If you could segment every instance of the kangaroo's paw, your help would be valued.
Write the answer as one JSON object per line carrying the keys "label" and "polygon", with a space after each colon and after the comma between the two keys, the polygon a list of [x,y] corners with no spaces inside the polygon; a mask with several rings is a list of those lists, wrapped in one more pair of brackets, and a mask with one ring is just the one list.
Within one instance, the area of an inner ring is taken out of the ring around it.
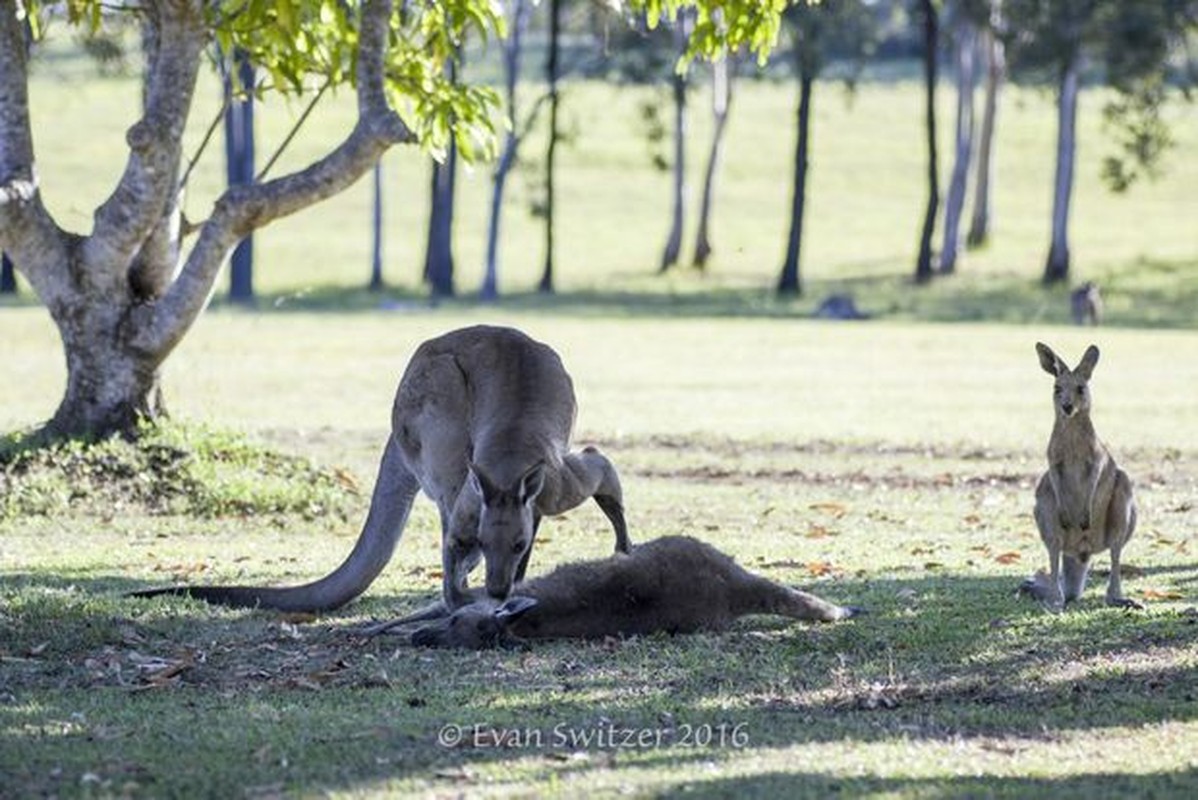
{"label": "kangaroo's paw", "polygon": [[1106,603],[1108,606],[1133,610],[1144,610],[1146,605],[1136,600],[1125,597],[1115,597],[1113,598],[1107,598]]}

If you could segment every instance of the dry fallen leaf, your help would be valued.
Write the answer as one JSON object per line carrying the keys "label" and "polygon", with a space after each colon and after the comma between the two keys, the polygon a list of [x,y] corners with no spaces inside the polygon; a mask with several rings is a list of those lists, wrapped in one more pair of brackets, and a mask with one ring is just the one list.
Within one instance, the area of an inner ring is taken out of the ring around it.
{"label": "dry fallen leaf", "polygon": [[819,561],[815,562],[810,562],[804,565],[808,573],[814,577],[818,577],[832,573],[835,568],[831,563],[824,561]]}
{"label": "dry fallen leaf", "polygon": [[1009,551],[995,556],[994,560],[1001,564],[1011,564],[1020,561],[1022,557],[1021,553],[1014,551]]}
{"label": "dry fallen leaf", "polygon": [[808,505],[811,510],[820,511],[838,519],[844,516],[849,509],[843,503],[824,501]]}
{"label": "dry fallen leaf", "polygon": [[1165,600],[1179,600],[1184,598],[1183,593],[1175,590],[1161,590],[1148,588],[1142,591],[1141,595],[1144,599],[1160,601]]}

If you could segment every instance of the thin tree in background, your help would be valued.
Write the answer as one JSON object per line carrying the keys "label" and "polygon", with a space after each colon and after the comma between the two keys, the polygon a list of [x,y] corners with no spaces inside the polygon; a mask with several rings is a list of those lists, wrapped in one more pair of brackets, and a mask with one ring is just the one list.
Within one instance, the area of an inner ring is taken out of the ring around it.
{"label": "thin tree in background", "polygon": [[381,160],[375,164],[373,171],[372,233],[372,250],[371,273],[368,290],[372,292],[381,292],[385,286],[383,275],[383,169]]}
{"label": "thin tree in background", "polygon": [[721,160],[725,132],[732,98],[737,63],[734,53],[716,61],[712,64],[712,102],[713,132],[704,176],[698,225],[693,258],[693,266],[701,270],[705,268],[712,251],[710,236],[710,222],[716,174]]}
{"label": "thin tree in background", "polygon": [[976,80],[977,42],[977,27],[964,9],[958,8],[953,24],[953,50],[955,65],[955,80],[957,96],[954,161],[945,200],[943,241],[939,261],[939,273],[946,275],[954,273],[960,245],[960,223],[963,212],[972,157],[975,134],[973,98]]}
{"label": "thin tree in background", "polygon": [[16,294],[18,290],[13,265],[7,254],[0,254],[0,294]]}
{"label": "thin tree in background", "polygon": [[938,158],[936,135],[935,91],[937,79],[937,54],[939,34],[939,13],[935,0],[918,0],[923,24],[923,55],[925,98],[925,125],[928,159],[928,199],[921,231],[914,278],[917,283],[927,283],[933,277],[932,252],[932,240],[939,203]]}
{"label": "thin tree in background", "polygon": [[[671,79],[671,85],[675,111],[673,177],[671,201],[671,224],[659,266],[659,273],[665,272],[675,265],[680,257],[686,202],[686,164],[685,155],[688,124],[687,96],[688,82],[687,74],[675,70]],[[678,13],[674,28],[675,42],[679,56],[685,52],[693,25],[693,17],[688,9]]]}
{"label": "thin tree in background", "polygon": [[488,226],[483,282],[480,291],[480,297],[485,300],[498,298],[498,250],[503,199],[507,178],[515,162],[523,134],[518,128],[517,91],[523,47],[523,36],[530,11],[529,0],[507,0],[505,15],[509,22],[508,34],[503,43],[504,78],[507,119],[507,132],[503,148],[493,174],[493,186],[490,215]]}
{"label": "thin tree in background", "polygon": [[1000,23],[1000,0],[992,0],[989,22],[981,28],[979,49],[983,58],[985,74],[985,93],[978,142],[974,199],[970,226],[966,238],[966,247],[971,248],[980,247],[988,241],[992,219],[992,200],[995,172],[995,136],[1001,88],[1005,78],[1005,45],[996,32]]}
{"label": "thin tree in background", "polygon": [[[457,154],[456,138],[450,135],[443,161],[434,160],[431,172],[431,197],[426,254],[423,275],[433,298],[450,297],[455,295],[454,278],[455,269],[453,251],[452,233],[455,205]],[[451,84],[456,83],[458,70],[456,59],[450,59],[447,64],[447,76]]]}
{"label": "thin tree in background", "polygon": [[548,85],[549,125],[545,171],[545,261],[538,287],[539,292],[549,294],[554,293],[554,237],[555,215],[555,178],[556,148],[560,138],[559,119],[560,92],[559,85],[559,59],[562,0],[550,0],[549,38],[546,65],[546,77]]}
{"label": "thin tree in background", "polygon": [[[225,132],[227,178],[229,187],[255,183],[255,168],[253,106],[254,68],[243,50],[235,50],[224,76],[224,90],[226,99]],[[249,304],[254,303],[253,274],[253,236],[247,235],[236,245],[230,260],[230,280],[229,299],[234,302]]]}

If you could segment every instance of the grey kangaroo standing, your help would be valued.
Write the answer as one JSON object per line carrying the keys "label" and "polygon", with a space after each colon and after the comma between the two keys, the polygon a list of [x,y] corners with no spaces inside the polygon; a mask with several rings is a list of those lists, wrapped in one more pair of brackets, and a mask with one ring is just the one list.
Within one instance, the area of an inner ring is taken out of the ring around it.
{"label": "grey kangaroo standing", "polygon": [[860,614],[859,609],[838,606],[813,595],[783,586],[748,572],[716,548],[690,537],[672,536],[656,539],[633,548],[629,555],[618,554],[602,560],[568,563],[545,575],[517,585],[505,602],[485,596],[451,612],[441,603],[411,616],[367,629],[367,633],[379,633],[417,622],[434,621],[412,633],[412,643],[419,646],[441,646],[474,649],[516,645],[527,639],[577,638],[725,630],[738,617],[751,614],[772,614],[827,623]]}
{"label": "grey kangaroo standing", "polygon": [[1038,482],[1035,498],[1035,519],[1049,556],[1049,574],[1039,573],[1026,581],[1021,588],[1056,611],[1082,595],[1089,571],[1091,556],[1109,549],[1111,562],[1110,576],[1106,594],[1106,604],[1124,607],[1141,607],[1137,602],[1121,595],[1120,556],[1136,526],[1136,512],[1131,481],[1096,435],[1090,416],[1091,402],[1088,384],[1100,354],[1096,346],[1090,345],[1073,371],[1047,346],[1038,342],[1036,348],[1042,368],[1055,377],[1054,398],[1055,420],[1047,451],[1048,469]]}
{"label": "grey kangaroo standing", "polygon": [[486,557],[485,588],[490,597],[504,598],[525,572],[541,517],[563,513],[593,497],[614,526],[617,552],[629,550],[620,482],[614,466],[596,448],[568,451],[576,410],[572,383],[555,351],[512,328],[478,326],[453,331],[423,343],[415,352],[400,381],[393,406],[392,429],[383,454],[367,519],[352,552],[336,570],[320,580],[294,587],[182,586],[136,592],[138,596],[185,594],[222,605],[298,611],[333,610],[362,593],[389,561],[420,488],[438,505],[442,536],[443,598],[454,609],[471,597],[466,585],[469,572]]}

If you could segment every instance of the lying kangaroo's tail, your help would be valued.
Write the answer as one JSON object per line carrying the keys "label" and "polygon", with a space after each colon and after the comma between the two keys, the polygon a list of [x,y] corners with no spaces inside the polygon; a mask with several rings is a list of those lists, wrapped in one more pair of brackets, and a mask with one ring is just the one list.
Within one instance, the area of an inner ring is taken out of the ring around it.
{"label": "lying kangaroo's tail", "polygon": [[132,592],[130,596],[147,597],[166,594],[191,596],[215,604],[234,607],[257,607],[288,611],[325,611],[338,608],[356,597],[366,589],[388,563],[405,526],[413,501],[420,488],[417,479],[404,464],[398,444],[393,437],[388,440],[380,465],[366,522],[353,550],[341,565],[330,574],[314,582],[292,587],[209,586],[176,586]]}

